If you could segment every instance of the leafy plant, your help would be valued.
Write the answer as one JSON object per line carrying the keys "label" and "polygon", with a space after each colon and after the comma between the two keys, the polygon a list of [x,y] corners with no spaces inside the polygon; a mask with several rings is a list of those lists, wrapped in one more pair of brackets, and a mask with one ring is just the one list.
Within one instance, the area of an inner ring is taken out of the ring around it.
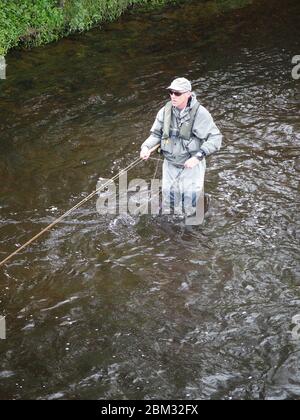
{"label": "leafy plant", "polygon": [[[98,23],[106,21],[112,21],[121,15],[128,7],[143,6],[144,11],[163,6],[168,3],[175,3],[189,0],[21,0],[0,0],[0,56],[4,56],[9,49],[18,46],[23,46],[27,47],[44,44],[51,42],[76,31],[83,31],[89,29]],[[244,5],[252,0],[208,0],[201,0],[210,3],[216,8],[225,6],[229,8]]]}

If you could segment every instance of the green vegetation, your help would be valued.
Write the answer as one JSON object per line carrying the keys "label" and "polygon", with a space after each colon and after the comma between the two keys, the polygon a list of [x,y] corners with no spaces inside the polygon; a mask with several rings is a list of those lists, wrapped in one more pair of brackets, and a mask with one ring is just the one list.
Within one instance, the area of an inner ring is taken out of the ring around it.
{"label": "green vegetation", "polygon": [[[138,5],[146,9],[160,7],[168,3],[183,1],[189,0],[21,0],[0,0],[0,56],[6,54],[9,49],[18,46],[30,47],[45,44],[56,40],[73,32],[87,30],[99,23],[113,20],[120,16],[125,9]],[[245,5],[250,0],[203,0],[206,4],[210,3],[219,10],[219,6],[229,8]]]}
{"label": "green vegetation", "polygon": [[9,49],[20,45],[25,47],[41,45],[56,40],[73,32],[77,31],[81,31],[89,29],[97,23],[101,22],[114,20],[121,15],[124,10],[131,6],[138,4],[146,4],[152,7],[161,6],[173,0],[21,0],[1,0],[0,5],[0,56],[6,54]]}

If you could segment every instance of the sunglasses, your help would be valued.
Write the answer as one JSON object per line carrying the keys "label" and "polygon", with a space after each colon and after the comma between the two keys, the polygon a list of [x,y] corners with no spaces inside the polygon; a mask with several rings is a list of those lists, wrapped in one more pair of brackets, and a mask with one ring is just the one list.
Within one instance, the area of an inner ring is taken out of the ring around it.
{"label": "sunglasses", "polygon": [[177,97],[178,97],[184,94],[184,92],[181,92],[170,90],[169,91],[170,96],[175,95]]}

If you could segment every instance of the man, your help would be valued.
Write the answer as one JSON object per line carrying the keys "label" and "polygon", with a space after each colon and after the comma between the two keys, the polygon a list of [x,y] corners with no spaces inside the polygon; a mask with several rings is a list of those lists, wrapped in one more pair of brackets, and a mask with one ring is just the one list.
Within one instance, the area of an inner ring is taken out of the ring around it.
{"label": "man", "polygon": [[158,113],[155,121],[151,129],[151,136],[142,144],[140,157],[146,161],[151,155],[150,149],[159,144],[164,157],[162,186],[163,196],[164,212],[168,212],[168,209],[183,209],[184,213],[189,216],[195,213],[196,204],[203,193],[204,176],[206,164],[205,158],[219,150],[222,142],[222,136],[211,115],[197,100],[190,81],[185,78],[176,78],[167,89],[171,99]]}

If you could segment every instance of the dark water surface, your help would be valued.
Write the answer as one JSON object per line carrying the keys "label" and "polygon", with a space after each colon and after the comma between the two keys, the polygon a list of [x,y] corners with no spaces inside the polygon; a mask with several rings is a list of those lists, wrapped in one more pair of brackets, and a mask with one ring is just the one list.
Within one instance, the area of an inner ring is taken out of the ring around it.
{"label": "dark water surface", "polygon": [[[300,313],[299,220],[300,139],[299,130],[299,81],[292,79],[292,56],[300,54],[298,17],[300,13],[298,0],[273,1],[213,17],[195,0],[180,8],[140,15],[128,14],[117,22],[30,52],[13,52],[8,56],[7,80],[0,80],[0,173],[1,185],[0,208],[0,260],[96,188],[97,177],[110,177],[135,159],[141,142],[146,138],[157,111],[166,99],[163,89],[173,77],[183,75],[191,79],[201,102],[210,110],[224,135],[224,148],[208,160],[206,190],[211,196],[211,206],[203,227],[188,232],[180,223],[170,223],[157,217],[145,216],[131,220],[103,217],[96,212],[96,199],[82,207],[50,233],[16,257],[0,271],[0,315],[6,315],[7,339],[0,341],[0,398],[19,399],[172,399],[300,399],[300,337],[292,319]],[[152,179],[155,161],[142,164],[129,173],[129,178]]]}

